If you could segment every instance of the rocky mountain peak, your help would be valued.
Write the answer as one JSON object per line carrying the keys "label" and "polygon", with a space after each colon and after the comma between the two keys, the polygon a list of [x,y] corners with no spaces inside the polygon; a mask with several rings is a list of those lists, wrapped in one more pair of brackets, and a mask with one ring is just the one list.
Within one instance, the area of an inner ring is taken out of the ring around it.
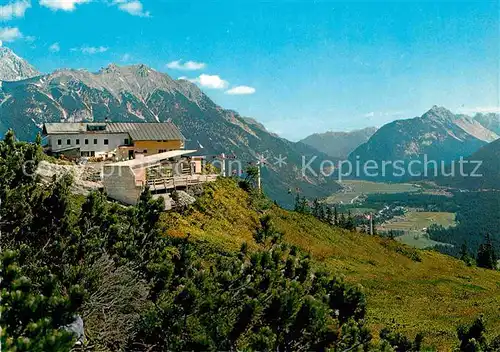
{"label": "rocky mountain peak", "polygon": [[376,132],[365,144],[361,145],[348,157],[352,160],[361,160],[361,162],[368,160],[402,160],[409,161],[415,159],[420,159],[425,156],[430,160],[440,161],[447,163],[472,154],[485,145],[500,137],[491,129],[494,123],[486,120],[481,123],[466,115],[454,114],[444,107],[434,106],[420,117],[395,121],[385,125]]}
{"label": "rocky mountain peak", "polygon": [[437,120],[438,120],[442,121],[447,120],[453,121],[456,117],[451,111],[443,107],[442,107],[435,105],[421,117],[424,119]]}
{"label": "rocky mountain peak", "polygon": [[40,75],[40,73],[31,65],[25,60],[16,55],[12,50],[6,47],[0,47],[0,81],[17,81],[26,79]]}
{"label": "rocky mountain peak", "polygon": [[111,73],[119,71],[120,67],[117,65],[113,63],[110,63],[109,65],[103,68],[98,72],[101,73]]}

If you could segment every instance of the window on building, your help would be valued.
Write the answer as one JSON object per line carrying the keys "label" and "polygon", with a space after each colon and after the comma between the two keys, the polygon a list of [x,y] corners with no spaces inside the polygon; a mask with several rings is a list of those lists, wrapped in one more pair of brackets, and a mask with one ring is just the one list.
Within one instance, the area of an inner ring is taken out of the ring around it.
{"label": "window on building", "polygon": [[94,145],[97,145],[98,141],[97,139],[94,139],[93,142]]}
{"label": "window on building", "polygon": [[58,139],[57,143],[59,144],[57,145],[62,145],[62,140],[60,139]]}
{"label": "window on building", "polygon": [[124,140],[124,145],[128,145],[129,143],[129,139],[127,138],[125,139]]}
{"label": "window on building", "polygon": [[89,144],[89,140],[87,139],[85,139],[85,145],[88,145]]}
{"label": "window on building", "polygon": [[91,157],[94,157],[95,156],[95,152],[93,151],[91,151],[90,154]]}
{"label": "window on building", "polygon": [[69,139],[67,139],[67,145],[71,145],[71,140]]}
{"label": "window on building", "polygon": [[75,143],[76,141],[76,145],[79,145],[80,144],[80,140],[78,139],[76,139]]}
{"label": "window on building", "polygon": [[104,139],[104,145],[108,145],[109,144],[109,140],[108,139]]}

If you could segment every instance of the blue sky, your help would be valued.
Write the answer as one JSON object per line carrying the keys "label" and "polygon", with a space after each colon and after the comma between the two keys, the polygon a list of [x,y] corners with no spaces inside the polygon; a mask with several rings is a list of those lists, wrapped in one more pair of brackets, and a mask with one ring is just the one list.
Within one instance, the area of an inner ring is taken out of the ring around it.
{"label": "blue sky", "polygon": [[468,112],[497,110],[499,105],[499,65],[500,41],[498,1],[352,2],[296,0],[292,1],[124,0],[0,0],[0,40],[43,72],[50,72],[61,67],[83,68],[95,71],[112,62],[122,64],[144,63],[175,78],[186,77],[197,82],[216,103],[257,119],[282,136],[296,141],[311,133],[329,130],[349,130],[370,126],[380,126],[392,120],[420,115],[434,105],[442,105],[454,111]]}

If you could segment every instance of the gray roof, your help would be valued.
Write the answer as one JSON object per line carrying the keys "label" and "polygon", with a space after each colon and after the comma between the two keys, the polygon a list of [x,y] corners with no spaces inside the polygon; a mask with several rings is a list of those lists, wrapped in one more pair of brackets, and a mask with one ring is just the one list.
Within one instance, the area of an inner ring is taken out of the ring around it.
{"label": "gray roof", "polygon": [[43,127],[43,134],[56,134],[79,133],[83,133],[87,131],[87,125],[99,125],[101,124],[87,123],[45,123]]}
{"label": "gray roof", "polygon": [[[43,131],[44,135],[51,134],[57,134],[90,133],[128,133],[131,139],[136,141],[151,140],[185,140],[185,138],[176,126],[172,122],[149,123],[145,122],[141,123],[68,123],[62,122],[64,123],[48,123],[44,124]],[[89,131],[87,126],[101,126],[106,127],[100,131]]]}
{"label": "gray roof", "polygon": [[170,122],[163,122],[161,123],[108,123],[107,126],[106,131],[110,133],[129,133],[130,137],[135,141],[148,140],[185,140],[185,138],[174,124]]}

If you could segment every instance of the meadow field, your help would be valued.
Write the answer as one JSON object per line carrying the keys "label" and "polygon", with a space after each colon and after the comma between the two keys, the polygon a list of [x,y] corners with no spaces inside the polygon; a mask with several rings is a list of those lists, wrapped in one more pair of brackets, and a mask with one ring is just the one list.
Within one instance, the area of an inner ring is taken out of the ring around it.
{"label": "meadow field", "polygon": [[422,189],[417,185],[406,183],[387,183],[358,180],[346,180],[341,182],[342,189],[327,198],[326,202],[331,204],[336,203],[347,204],[354,203],[361,197],[365,195],[381,193],[384,194],[403,193],[420,191]]}
{"label": "meadow field", "polygon": [[405,231],[405,234],[396,238],[398,241],[417,248],[428,248],[443,243],[431,240],[426,233],[426,228],[433,224],[445,227],[450,227],[455,226],[455,214],[447,212],[425,212],[411,211],[402,216],[396,217],[384,223],[378,227],[379,232],[387,232],[391,230]]}

